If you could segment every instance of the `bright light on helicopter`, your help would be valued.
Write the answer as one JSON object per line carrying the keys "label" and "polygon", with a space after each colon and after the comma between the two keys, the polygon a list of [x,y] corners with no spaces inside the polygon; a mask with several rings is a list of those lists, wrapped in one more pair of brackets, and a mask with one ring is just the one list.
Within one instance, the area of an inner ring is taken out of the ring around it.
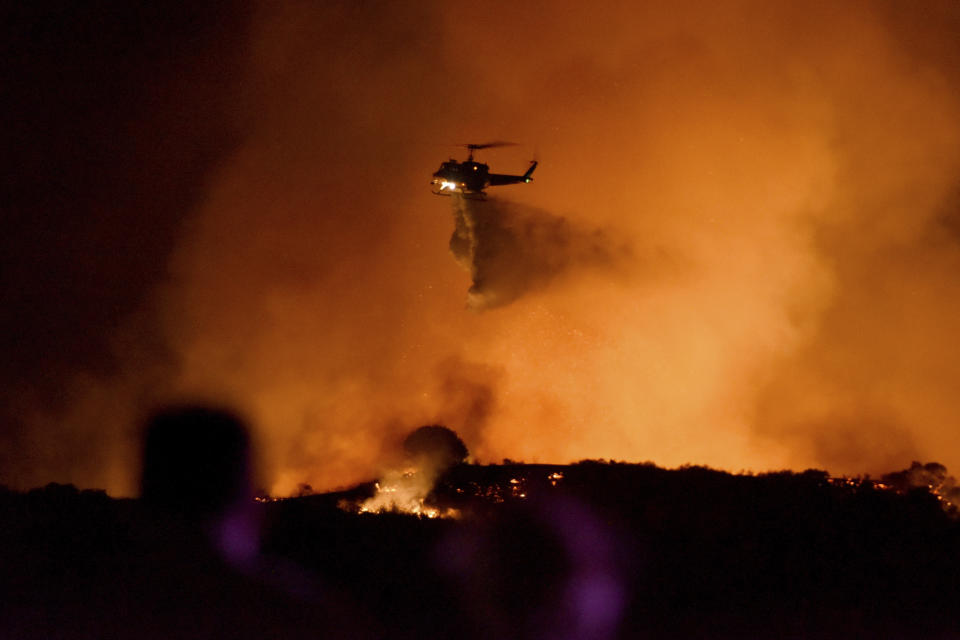
{"label": "bright light on helicopter", "polygon": [[442,181],[441,184],[440,189],[442,190],[446,189],[453,190],[456,188],[456,183],[448,181]]}

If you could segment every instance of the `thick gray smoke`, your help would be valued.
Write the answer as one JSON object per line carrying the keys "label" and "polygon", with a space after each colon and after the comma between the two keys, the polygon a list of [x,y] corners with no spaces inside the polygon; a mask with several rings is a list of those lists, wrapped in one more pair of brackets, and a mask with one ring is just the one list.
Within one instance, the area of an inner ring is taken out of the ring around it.
{"label": "thick gray smoke", "polygon": [[544,210],[496,199],[474,200],[452,196],[452,207],[455,227],[450,240],[450,249],[456,259],[471,275],[472,283],[468,293],[467,305],[471,310],[480,311],[504,306],[529,293],[546,288],[555,280],[574,269],[594,269],[615,270],[631,257],[631,248],[626,244],[617,244],[610,234],[601,229],[588,229]]}

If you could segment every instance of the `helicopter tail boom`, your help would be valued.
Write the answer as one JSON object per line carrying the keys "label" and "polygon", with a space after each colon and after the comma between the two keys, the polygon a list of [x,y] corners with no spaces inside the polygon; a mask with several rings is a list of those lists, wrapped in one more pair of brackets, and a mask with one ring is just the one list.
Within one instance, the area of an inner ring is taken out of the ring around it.
{"label": "helicopter tail boom", "polygon": [[527,171],[522,175],[494,174],[489,174],[490,186],[495,186],[520,183],[528,183],[533,180],[532,175],[537,166],[537,161],[531,161],[531,164]]}

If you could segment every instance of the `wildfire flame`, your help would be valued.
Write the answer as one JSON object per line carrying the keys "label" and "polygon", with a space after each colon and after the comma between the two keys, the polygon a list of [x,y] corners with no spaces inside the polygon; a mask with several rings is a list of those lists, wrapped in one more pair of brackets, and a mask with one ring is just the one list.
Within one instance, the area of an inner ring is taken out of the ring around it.
{"label": "wildfire flame", "polygon": [[457,518],[460,514],[454,509],[439,509],[424,503],[434,485],[435,479],[432,474],[415,468],[408,468],[400,471],[389,471],[382,479],[375,483],[375,494],[361,503],[357,509],[357,513],[380,513],[389,512],[402,513],[429,518]]}
{"label": "wildfire flame", "polygon": [[[345,510],[360,513],[402,513],[428,518],[459,518],[463,515],[459,509],[448,507],[443,508],[428,504],[427,499],[436,481],[429,472],[414,468],[408,468],[401,471],[391,471],[374,484],[375,494],[361,503],[345,503],[340,506]],[[453,489],[454,493],[466,499],[478,499],[483,502],[498,504],[511,500],[523,500],[528,499],[531,483],[540,484],[524,475],[518,475],[500,483],[487,484],[471,482]],[[565,476],[559,471],[553,471],[545,477],[550,487],[556,487]]]}

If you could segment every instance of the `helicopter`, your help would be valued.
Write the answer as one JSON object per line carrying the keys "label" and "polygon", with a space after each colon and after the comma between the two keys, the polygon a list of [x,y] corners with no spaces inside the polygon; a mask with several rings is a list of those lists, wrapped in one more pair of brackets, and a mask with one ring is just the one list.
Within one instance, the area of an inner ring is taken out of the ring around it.
{"label": "helicopter", "polygon": [[443,162],[439,170],[433,174],[432,192],[437,195],[451,196],[457,194],[469,199],[485,199],[486,195],[484,191],[487,187],[529,182],[533,180],[532,175],[538,164],[534,159],[523,175],[500,174],[490,173],[488,165],[474,161],[473,157],[474,151],[501,146],[510,146],[514,143],[502,142],[490,142],[492,143],[458,145],[469,150],[468,159],[462,163],[452,158],[448,162]]}

